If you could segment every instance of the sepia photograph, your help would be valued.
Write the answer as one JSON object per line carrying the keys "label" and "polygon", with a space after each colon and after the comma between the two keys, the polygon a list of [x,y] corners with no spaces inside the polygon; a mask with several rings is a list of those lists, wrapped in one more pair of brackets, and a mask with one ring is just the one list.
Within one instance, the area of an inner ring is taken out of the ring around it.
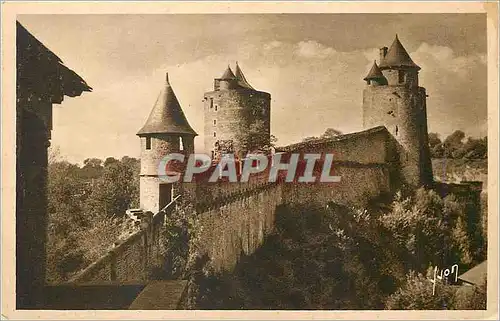
{"label": "sepia photograph", "polygon": [[[354,318],[364,311],[375,311],[377,319],[385,319],[384,311],[436,311],[459,310],[476,318],[498,318],[498,139],[498,42],[498,3],[470,12],[444,8],[445,12],[386,10],[382,2],[372,11],[312,10],[297,5],[297,11],[263,6],[261,12],[241,10],[258,4],[247,2],[232,10],[229,3],[182,11],[188,4],[172,7],[165,1],[161,10],[111,11],[74,4],[59,12],[18,9],[2,22],[3,35],[9,30],[11,59],[2,61],[2,89],[9,80],[12,99],[2,98],[2,136],[12,137],[2,141],[2,201],[13,205],[2,209],[2,257],[12,257],[12,277],[2,276],[2,292],[9,291],[13,297],[8,309],[2,304],[2,316],[13,319],[12,310],[43,313],[73,311],[69,319],[86,312],[123,311],[123,316],[148,319],[137,310],[204,311],[214,319],[236,310],[238,318],[252,318],[251,311],[308,312],[302,318],[311,320],[318,311],[351,311]],[[12,248],[3,241],[11,234]],[[457,319],[467,315],[447,313]]]}

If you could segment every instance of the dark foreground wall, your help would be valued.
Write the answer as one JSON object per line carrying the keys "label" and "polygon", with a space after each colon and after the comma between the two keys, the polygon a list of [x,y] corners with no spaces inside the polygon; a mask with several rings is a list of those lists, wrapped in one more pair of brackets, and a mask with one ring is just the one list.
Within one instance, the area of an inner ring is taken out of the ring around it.
{"label": "dark foreground wall", "polygon": [[52,104],[60,104],[65,96],[74,97],[92,89],[76,73],[64,66],[60,59],[25,29],[20,23],[16,21],[16,308],[21,309],[30,309],[43,307],[46,257],[45,250],[48,219],[47,210],[47,174],[48,154],[47,149],[50,145],[52,125]]}

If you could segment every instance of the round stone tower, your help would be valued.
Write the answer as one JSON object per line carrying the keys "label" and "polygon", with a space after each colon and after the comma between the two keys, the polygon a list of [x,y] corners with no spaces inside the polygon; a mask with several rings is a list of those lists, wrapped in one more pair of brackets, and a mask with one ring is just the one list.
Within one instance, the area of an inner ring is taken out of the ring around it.
{"label": "round stone tower", "polygon": [[187,155],[194,153],[194,137],[198,135],[190,126],[176,97],[170,84],[167,73],[164,87],[160,93],[152,110],[145,124],[137,134],[140,138],[141,144],[140,196],[140,203],[141,209],[155,213],[157,212],[172,200],[172,184],[168,184],[159,179],[158,167],[163,157],[170,153],[181,153]]}
{"label": "round stone tower", "polygon": [[204,94],[204,135],[204,144],[205,150],[214,159],[225,153],[234,153],[240,157],[248,152],[268,148],[270,141],[270,105],[271,95],[265,92],[257,91],[249,84],[237,63],[234,74],[229,65],[221,78],[214,79],[214,90]]}
{"label": "round stone tower", "polygon": [[396,35],[395,39],[390,48],[384,47],[380,49],[380,60],[378,66],[375,61],[369,73],[364,79],[367,84],[363,92],[363,128],[369,128],[381,125],[385,126],[398,142],[399,148],[399,156],[402,178],[405,183],[415,186],[432,184],[432,168],[428,143],[428,137],[426,107],[426,90],[418,85],[418,73],[421,68],[414,63]]}

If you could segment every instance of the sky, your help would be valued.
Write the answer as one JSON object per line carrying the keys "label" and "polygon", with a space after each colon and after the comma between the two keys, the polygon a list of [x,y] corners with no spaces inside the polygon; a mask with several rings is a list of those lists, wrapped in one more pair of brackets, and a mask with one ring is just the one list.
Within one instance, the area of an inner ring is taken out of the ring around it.
{"label": "sky", "polygon": [[139,138],[135,135],[145,122],[164,83],[165,73],[169,73],[170,82],[191,125],[199,135],[195,141],[196,151],[203,151],[203,93],[213,90],[213,79],[221,76],[229,63],[234,68],[236,60],[253,88],[271,93],[271,131],[278,139],[277,145],[284,145],[322,134],[326,128],[334,128],[346,133],[362,130],[362,92],[365,85],[363,79],[378,55],[378,48],[391,45],[396,33],[414,61],[420,66],[420,85],[427,89],[428,131],[440,133],[442,139],[456,130],[463,130],[467,136],[480,137],[487,135],[486,14],[442,14],[223,14],[115,15],[19,15],[18,21],[84,79],[94,90],[75,98],[66,97],[62,104],[54,106],[53,119],[52,146],[59,150],[61,157],[71,162],[82,163],[84,159],[128,156],[140,157]]}

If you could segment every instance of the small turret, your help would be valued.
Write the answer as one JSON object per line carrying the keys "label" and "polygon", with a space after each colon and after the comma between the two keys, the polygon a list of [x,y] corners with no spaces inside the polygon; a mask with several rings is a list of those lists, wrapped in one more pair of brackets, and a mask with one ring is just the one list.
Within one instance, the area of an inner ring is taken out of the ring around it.
{"label": "small turret", "polygon": [[172,192],[172,188],[171,184],[165,184],[159,176],[159,166],[163,158],[170,153],[182,153],[186,155],[194,153],[194,137],[198,135],[189,124],[176,96],[169,82],[167,73],[165,83],[156,101],[145,124],[137,134],[141,140],[141,159],[140,182],[140,202],[142,210],[156,212],[171,201]]}
{"label": "small turret", "polygon": [[249,84],[244,75],[237,62],[236,63],[236,78],[238,82],[238,85],[241,87],[254,90],[254,88]]}
{"label": "small turret", "polygon": [[372,85],[376,86],[381,85],[387,85],[387,80],[384,76],[376,63],[376,61],[374,61],[373,65],[366,77],[364,79],[367,83],[367,85]]}
{"label": "small turret", "polygon": [[220,79],[223,80],[233,80],[237,78],[231,69],[229,65],[228,66],[224,73]]}
{"label": "small turret", "polygon": [[236,77],[229,65],[221,77],[214,80],[214,90],[228,90],[236,88],[238,82]]}

